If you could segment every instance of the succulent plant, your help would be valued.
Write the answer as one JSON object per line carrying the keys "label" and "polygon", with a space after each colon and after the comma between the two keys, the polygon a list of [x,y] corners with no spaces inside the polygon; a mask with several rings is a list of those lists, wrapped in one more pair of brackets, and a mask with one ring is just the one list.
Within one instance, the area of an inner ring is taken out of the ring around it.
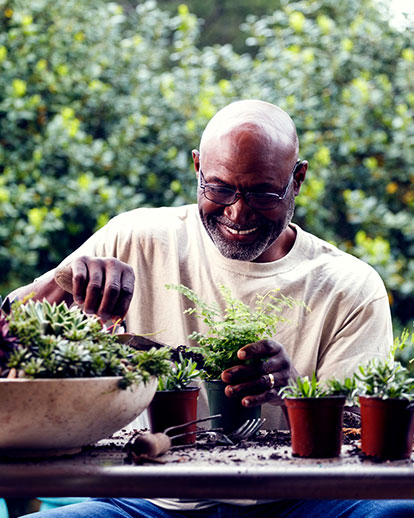
{"label": "succulent plant", "polygon": [[4,371],[6,376],[9,371],[9,367],[7,366],[7,362],[10,355],[16,348],[18,343],[18,339],[10,333],[9,324],[5,314],[0,313],[0,377]]}
{"label": "succulent plant", "polygon": [[158,384],[158,390],[162,391],[169,390],[185,390],[189,383],[200,376],[201,371],[197,369],[197,363],[192,358],[184,357],[182,353],[179,351],[177,360],[172,362],[170,370],[166,375],[159,377]]}
{"label": "succulent plant", "polygon": [[102,325],[98,317],[84,314],[79,307],[69,307],[63,302],[59,304],[50,304],[47,300],[39,301],[30,300],[25,302],[13,302],[9,316],[1,313],[0,328],[1,345],[0,350],[0,376],[5,377],[9,370],[15,368],[18,377],[51,378],[121,376],[121,384],[123,388],[135,382],[148,380],[151,375],[162,375],[169,371],[169,348],[138,351],[127,345],[119,342],[116,334],[108,332]]}
{"label": "succulent plant", "polygon": [[284,398],[318,398],[325,397],[329,394],[325,387],[321,386],[320,381],[317,380],[315,372],[313,372],[311,378],[307,376],[299,376],[294,380],[290,380],[288,384],[280,389],[279,395]]}
{"label": "succulent plant", "polygon": [[342,396],[346,397],[348,405],[352,405],[357,389],[356,376],[348,377],[343,380],[336,378],[332,378],[323,383],[316,378],[316,374],[314,371],[310,379],[308,376],[299,376],[294,380],[290,380],[288,384],[280,389],[279,395],[284,398],[320,398],[334,396]]}
{"label": "succulent plant", "polygon": [[358,381],[360,395],[370,396],[384,399],[393,398],[405,399],[409,401],[414,401],[414,379],[409,371],[398,362],[391,360],[372,359],[364,365],[360,365],[359,369],[355,375]]}

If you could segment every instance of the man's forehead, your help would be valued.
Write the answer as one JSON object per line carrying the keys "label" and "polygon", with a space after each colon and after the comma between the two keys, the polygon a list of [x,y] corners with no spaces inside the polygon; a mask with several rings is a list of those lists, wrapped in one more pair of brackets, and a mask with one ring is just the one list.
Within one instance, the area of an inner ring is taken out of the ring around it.
{"label": "man's forehead", "polygon": [[289,115],[278,107],[266,102],[254,100],[237,101],[229,105],[217,112],[206,126],[203,137],[207,137],[214,135],[219,136],[239,126],[247,124],[251,124],[268,132],[276,131],[280,132],[284,132],[288,135],[296,134],[296,130],[293,122]]}
{"label": "man's forehead", "polygon": [[253,124],[248,123],[236,126],[225,132],[218,134],[213,134],[208,138],[203,140],[203,144],[200,150],[202,163],[220,161],[236,161],[244,164],[265,162],[265,163],[282,161],[286,160],[290,161],[294,160],[296,151],[295,141],[293,140],[283,132],[273,131],[269,131]]}
{"label": "man's forehead", "polygon": [[247,152],[254,155],[264,153],[272,155],[277,154],[289,156],[298,152],[298,142],[295,128],[289,116],[282,112],[287,117],[273,117],[261,112],[254,115],[251,111],[243,112],[237,112],[232,117],[232,112],[228,113],[224,110],[224,116],[220,113],[211,120],[204,131],[200,144],[200,151],[203,157],[211,152],[234,153]]}

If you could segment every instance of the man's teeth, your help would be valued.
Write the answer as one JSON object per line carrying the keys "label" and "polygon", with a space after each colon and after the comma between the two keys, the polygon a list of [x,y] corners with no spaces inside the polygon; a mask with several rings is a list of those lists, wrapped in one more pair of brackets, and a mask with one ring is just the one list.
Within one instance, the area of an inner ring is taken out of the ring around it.
{"label": "man's teeth", "polygon": [[256,231],[257,229],[257,227],[251,229],[245,230],[238,230],[228,227],[226,227],[229,232],[235,235],[243,235],[250,234]]}

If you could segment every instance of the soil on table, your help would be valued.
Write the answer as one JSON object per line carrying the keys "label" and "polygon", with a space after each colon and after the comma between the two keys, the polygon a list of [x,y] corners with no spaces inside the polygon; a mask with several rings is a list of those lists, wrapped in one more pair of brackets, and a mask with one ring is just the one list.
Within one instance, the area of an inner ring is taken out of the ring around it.
{"label": "soil on table", "polygon": [[[125,442],[133,443],[134,433],[120,431],[112,438],[111,447],[123,448],[127,453],[125,462],[139,464],[149,462],[180,462],[190,457],[194,460],[207,458],[213,463],[226,463],[226,459],[235,462],[243,462],[249,450],[255,449],[255,459],[259,461],[262,454],[264,459],[292,459],[290,431],[266,430],[261,430],[253,437],[241,441],[234,445],[223,445],[201,435],[198,438],[196,443],[184,446],[173,446],[169,452],[166,459],[162,456],[155,459],[151,459],[144,455],[135,455],[125,447]],[[349,446],[351,451],[357,456],[360,452],[359,446],[360,434],[360,416],[346,411],[344,415],[343,428],[343,444]],[[136,433],[143,433],[137,429]]]}

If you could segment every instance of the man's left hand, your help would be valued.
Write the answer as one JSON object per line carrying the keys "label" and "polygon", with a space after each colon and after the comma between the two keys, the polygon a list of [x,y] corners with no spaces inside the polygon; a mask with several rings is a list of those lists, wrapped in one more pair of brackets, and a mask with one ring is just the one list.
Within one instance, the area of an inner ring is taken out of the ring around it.
{"label": "man's left hand", "polygon": [[229,385],[224,389],[227,396],[233,398],[237,397],[242,399],[243,406],[250,407],[257,406],[270,401],[281,404],[281,399],[278,394],[280,388],[286,385],[290,378],[296,378],[297,374],[283,345],[273,340],[266,339],[242,347],[238,352],[238,358],[243,361],[248,360],[251,361],[226,369],[221,376],[222,380]]}

